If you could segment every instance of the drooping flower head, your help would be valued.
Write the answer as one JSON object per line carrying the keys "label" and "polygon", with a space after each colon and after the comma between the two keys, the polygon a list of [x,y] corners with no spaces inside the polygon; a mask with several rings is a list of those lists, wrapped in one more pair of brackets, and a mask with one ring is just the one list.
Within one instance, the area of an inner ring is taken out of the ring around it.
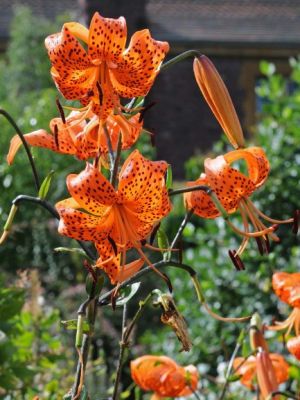
{"label": "drooping flower head", "polygon": [[289,366],[281,355],[276,353],[269,353],[263,349],[259,349],[257,355],[251,356],[246,359],[242,357],[235,358],[233,365],[236,374],[240,375],[240,382],[250,390],[254,390],[254,380],[256,377],[263,400],[267,399],[270,394],[278,389],[278,385],[288,380],[288,370]]}
{"label": "drooping flower head", "polygon": [[244,147],[244,138],[241,126],[229,93],[221,77],[212,62],[206,56],[202,55],[194,60],[194,75],[200,89],[206,101],[220,124],[228,139],[234,148]]}
{"label": "drooping flower head", "polygon": [[272,281],[273,290],[280,300],[290,305],[293,309],[290,315],[285,321],[281,322],[276,322],[274,326],[268,326],[268,329],[277,331],[280,330],[286,330],[286,336],[290,333],[293,327],[294,327],[296,335],[299,336],[300,334],[300,273],[277,272],[273,274]]}
{"label": "drooping flower head", "polygon": [[122,17],[115,19],[101,17],[100,13],[94,13],[89,29],[78,23],[72,22],[64,24],[61,32],[46,37],[45,43],[52,65],[51,74],[58,88],[65,98],[71,100],[78,100],[85,106],[92,104],[93,111],[104,121],[111,112],[120,108],[119,96],[129,98],[146,95],[152,86],[161,64],[169,48],[168,43],[156,41],[152,38],[148,29],[137,31],[132,37],[127,50],[125,48],[127,33],[126,20]]}
{"label": "drooping flower head", "polygon": [[170,358],[165,356],[161,356],[145,355],[132,361],[130,366],[132,378],[136,384],[144,390],[149,391],[153,391],[155,398],[164,397],[181,397],[190,395],[196,390],[199,378],[197,370],[192,364],[185,367],[180,366]]}
{"label": "drooping flower head", "polygon": [[[268,251],[268,236],[275,241],[279,241],[279,238],[273,233],[277,228],[277,224],[284,223],[292,223],[293,219],[281,221],[272,219],[262,213],[253,203],[249,198],[252,193],[263,185],[268,175],[270,167],[269,162],[263,150],[259,147],[250,147],[248,148],[235,150],[214,159],[206,159],[204,163],[205,172],[201,174],[199,179],[195,181],[187,183],[187,186],[205,185],[212,189],[224,210],[229,214],[239,211],[241,215],[244,230],[240,230],[232,224],[228,217],[226,221],[234,231],[243,237],[242,243],[238,250],[233,255],[234,258],[238,257],[244,250],[250,238],[256,238],[260,249],[263,249],[263,244]],[[195,214],[203,218],[215,218],[220,216],[220,212],[214,203],[210,195],[201,190],[188,192],[184,194],[184,200],[188,209],[193,209]],[[241,172],[231,165],[240,160],[246,161],[246,173]],[[266,228],[261,219],[271,222],[272,226]]]}
{"label": "drooping flower head", "polygon": [[[105,128],[101,123],[99,117],[88,109],[87,111],[72,111],[66,119],[55,118],[50,121],[50,134],[46,130],[40,129],[24,135],[24,138],[30,146],[47,148],[57,153],[75,155],[78,159],[85,160],[96,157],[99,154],[108,154],[107,140],[104,130],[106,128],[114,151],[116,150],[119,137],[121,134],[122,146],[123,150],[129,149],[137,140],[141,132],[143,123],[140,119],[140,112],[127,119],[121,114],[110,114],[107,118]],[[22,142],[17,134],[12,138],[7,158],[8,163],[12,164],[15,156]]]}
{"label": "drooping flower head", "polygon": [[[109,267],[108,261],[113,261],[114,257],[122,253],[121,269],[126,265],[126,251],[131,248],[135,248],[142,259],[149,265],[152,265],[141,249],[143,242],[162,218],[168,214],[171,208],[164,177],[167,169],[167,163],[163,161],[149,161],[142,156],[137,149],[125,161],[119,174],[119,182],[117,191],[98,169],[90,164],[87,164],[86,169],[79,174],[72,174],[67,177],[67,187],[72,197],[56,204],[60,216],[59,233],[78,240],[92,241],[96,244],[100,257],[98,266]],[[118,268],[112,268],[110,276],[117,281]]]}

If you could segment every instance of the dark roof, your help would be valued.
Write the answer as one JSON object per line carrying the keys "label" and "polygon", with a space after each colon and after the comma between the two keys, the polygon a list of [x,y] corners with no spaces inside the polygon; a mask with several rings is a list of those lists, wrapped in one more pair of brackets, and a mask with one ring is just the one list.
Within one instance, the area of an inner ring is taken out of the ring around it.
{"label": "dark roof", "polygon": [[294,0],[148,0],[146,8],[147,16],[150,23],[152,32],[155,37],[164,38],[171,41],[183,42],[233,44],[282,46],[287,44],[300,47],[300,0]]}
{"label": "dark roof", "polygon": [[0,38],[4,40],[8,38],[10,27],[11,21],[13,14],[14,7],[18,5],[28,6],[36,17],[43,17],[48,19],[53,20],[60,14],[72,11],[75,7],[75,11],[79,11],[78,10],[77,0],[1,0],[0,25]]}

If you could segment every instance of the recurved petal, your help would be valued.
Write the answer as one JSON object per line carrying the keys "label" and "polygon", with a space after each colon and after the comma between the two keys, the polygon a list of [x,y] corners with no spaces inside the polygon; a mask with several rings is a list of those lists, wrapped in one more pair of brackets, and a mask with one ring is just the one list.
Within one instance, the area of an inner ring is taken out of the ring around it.
{"label": "recurved petal", "polygon": [[211,61],[206,56],[202,55],[194,60],[194,74],[199,87],[205,99],[225,133],[230,142],[235,148],[244,147],[244,139],[242,129],[230,96],[228,91],[221,77]]}
{"label": "recurved petal", "polygon": [[[55,143],[54,137],[48,133],[44,130],[41,129],[24,135],[24,138],[29,145],[36,147],[40,147],[47,148],[54,151],[57,151],[57,147]],[[14,158],[22,142],[18,135],[14,135],[12,139],[11,139],[9,151],[7,155],[7,161],[10,166],[13,162]]]}
{"label": "recurved petal", "polygon": [[140,219],[146,222],[154,222],[160,219],[170,211],[171,205],[169,200],[164,177],[168,166],[166,162],[162,161],[151,161],[146,159],[140,154],[138,150],[134,150],[124,163],[119,175],[119,195],[125,206],[138,215]]}
{"label": "recurved petal", "polygon": [[274,369],[277,382],[279,384],[283,383],[287,381],[289,377],[289,366],[287,362],[285,361],[284,357],[277,353],[270,353],[270,358]]}
{"label": "recurved petal", "polygon": [[125,48],[127,33],[126,21],[124,17],[119,17],[118,19],[106,18],[102,17],[97,11],[93,17],[90,25],[88,45],[89,48],[88,53],[92,63],[98,65],[103,61],[115,63],[119,61],[121,54]]}
{"label": "recurved petal", "polygon": [[284,302],[287,303],[293,307],[300,307],[300,273],[275,272],[272,277],[272,283],[273,289],[278,297]]}
{"label": "recurved petal", "polygon": [[235,371],[236,374],[241,376],[240,380],[242,384],[251,389],[253,388],[253,384],[252,382],[256,373],[256,358],[255,356],[251,356],[246,360],[242,357],[238,357],[234,359],[233,367]]}
{"label": "recurved petal", "polygon": [[242,197],[247,197],[257,188],[253,181],[243,174],[229,165],[224,156],[219,156],[214,159],[206,159],[204,163],[206,177],[209,183],[209,186],[213,189],[226,211],[230,213],[235,212]]}
{"label": "recurved petal", "polygon": [[251,148],[235,150],[224,155],[225,160],[230,164],[235,161],[242,159],[246,161],[248,172],[249,179],[254,183],[257,188],[263,185],[268,176],[270,168],[269,162],[262,148],[258,147],[249,147]]}
{"label": "recurved petal", "polygon": [[[113,149],[116,150],[119,137],[120,133],[122,137],[122,149],[125,150],[130,148],[137,140],[141,132],[142,128],[143,122],[139,122],[139,118],[140,114],[139,113],[128,119],[121,115],[115,115],[111,114],[107,120],[107,127],[111,140]],[[107,151],[106,139],[103,134],[103,139],[101,143],[103,151]]]}
{"label": "recurved petal", "polygon": [[80,205],[84,209],[97,216],[102,216],[109,211],[110,207],[116,200],[116,195],[114,189],[108,180],[100,173],[98,169],[87,163],[85,170],[78,174],[72,174],[67,177],[67,186],[71,195]]}
{"label": "recurved petal", "polygon": [[[208,194],[204,191],[198,190],[200,191],[193,191],[184,193],[184,202],[186,206],[189,210],[193,209],[195,214],[203,218],[208,218],[212,219],[218,217],[220,214],[213,202]],[[202,175],[198,180],[191,182],[187,182],[185,186],[191,187],[199,185],[209,186],[209,183],[203,173]]]}
{"label": "recurved petal", "polygon": [[144,30],[138,31],[132,36],[128,49],[123,54],[122,59],[115,68],[110,68],[110,75],[113,86],[116,91],[120,96],[130,98],[138,96],[145,96],[150,89],[160,68],[160,66],[165,56],[169,49],[169,43],[157,41],[152,38],[148,29]]}
{"label": "recurved petal", "polygon": [[73,208],[63,208],[61,204],[56,206],[60,216],[60,219],[58,229],[59,233],[68,237],[78,240],[92,241],[97,243],[105,240],[109,234],[112,226],[113,220],[111,215],[102,218],[95,216],[90,215]]}
{"label": "recurved petal", "polygon": [[58,88],[67,100],[68,99],[79,100],[88,98],[92,98],[92,94],[97,77],[97,69],[90,62],[84,49],[77,40],[71,33],[67,26],[64,26],[61,33],[51,35],[46,38],[45,43],[52,66],[51,74]]}
{"label": "recurved petal", "polygon": [[134,261],[123,266],[121,264],[121,256],[119,255],[109,260],[103,261],[100,257],[96,265],[96,266],[104,270],[113,285],[119,283],[121,283],[129,278],[135,274],[144,264],[144,260],[140,259]]}
{"label": "recurved petal", "polygon": [[287,348],[290,353],[296,358],[299,360],[300,360],[300,336],[299,336],[291,338],[287,342]]}

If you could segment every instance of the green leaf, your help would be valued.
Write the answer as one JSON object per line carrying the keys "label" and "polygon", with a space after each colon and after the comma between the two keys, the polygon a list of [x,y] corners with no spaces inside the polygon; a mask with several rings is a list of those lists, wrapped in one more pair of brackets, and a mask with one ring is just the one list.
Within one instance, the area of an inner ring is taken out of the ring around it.
{"label": "green leaf", "polygon": [[227,378],[228,382],[234,382],[239,380],[240,379],[240,375],[236,374],[232,375],[231,375]]}
{"label": "green leaf", "polygon": [[54,175],[55,171],[52,170],[46,177],[43,181],[39,190],[38,195],[40,199],[45,199],[48,193],[52,179],[53,175]]}
{"label": "green leaf", "polygon": [[129,390],[125,390],[127,391],[122,392],[120,397],[121,399],[125,399],[129,397],[131,393]]}
{"label": "green leaf", "polygon": [[132,284],[125,287],[120,290],[121,295],[116,302],[117,307],[118,306],[122,306],[128,302],[137,292],[140,286],[141,282],[136,282]]}
{"label": "green leaf", "polygon": [[161,250],[163,254],[163,260],[166,261],[170,260],[171,256],[171,251],[169,250],[165,250],[169,248],[169,243],[168,238],[164,230],[160,227],[157,233],[157,236],[158,246]]}
{"label": "green leaf", "polygon": [[166,181],[166,185],[167,189],[173,188],[172,187],[173,180],[172,173],[172,168],[170,164],[167,169]]}
{"label": "green leaf", "polygon": [[[65,320],[61,321],[61,324],[68,330],[76,330],[77,328],[77,319],[73,319],[69,320]],[[88,322],[84,320],[83,323],[83,331],[84,333],[88,333],[90,331],[90,327]]]}

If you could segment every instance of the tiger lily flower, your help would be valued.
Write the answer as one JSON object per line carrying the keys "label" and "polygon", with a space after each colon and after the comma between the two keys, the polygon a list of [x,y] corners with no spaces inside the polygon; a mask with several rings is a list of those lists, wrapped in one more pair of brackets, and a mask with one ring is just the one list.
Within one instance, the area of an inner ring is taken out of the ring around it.
{"label": "tiger lily flower", "polygon": [[[72,197],[55,204],[60,216],[59,229],[60,234],[79,240],[85,240],[94,242],[101,258],[98,266],[114,259],[120,252],[122,256],[122,269],[125,265],[126,251],[131,248],[135,248],[140,257],[149,265],[153,267],[141,248],[146,238],[163,217],[167,215],[171,208],[164,177],[168,166],[165,161],[148,161],[136,149],[125,161],[119,174],[119,183],[117,191],[112,185],[99,171],[98,169],[90,164],[78,175],[72,174],[67,177],[67,187]],[[112,279],[118,279],[111,271]],[[145,247],[152,247],[146,243]]]}
{"label": "tiger lily flower", "polygon": [[245,146],[243,132],[237,115],[229,93],[221,77],[212,62],[205,56],[203,55],[198,58],[195,58],[193,67],[196,81],[205,99],[222,128],[231,144],[232,144],[234,148],[240,148]]}
{"label": "tiger lily flower", "polygon": [[[262,213],[253,203],[249,198],[252,193],[263,185],[268,175],[270,167],[269,162],[263,150],[259,147],[251,147],[244,149],[238,149],[212,159],[209,158],[205,160],[204,165],[205,173],[201,174],[199,179],[195,181],[186,183],[188,187],[199,185],[205,185],[213,190],[220,204],[227,213],[231,214],[237,211],[241,214],[244,230],[238,228],[232,224],[227,216],[225,216],[226,222],[235,232],[243,237],[242,243],[237,251],[231,254],[233,261],[238,259],[246,247],[250,238],[256,239],[260,249],[263,251],[263,244],[268,251],[268,237],[275,241],[279,241],[279,239],[274,233],[280,223],[293,223],[294,219],[282,220],[276,220],[269,217]],[[221,215],[219,210],[214,203],[210,195],[203,191],[192,191],[184,194],[184,200],[187,208],[193,210],[195,214],[203,218],[208,218],[213,219]],[[248,173],[244,174],[232,167],[231,164],[239,160],[245,160]],[[273,224],[272,226],[266,227],[261,220],[262,219]],[[254,231],[250,231],[250,224],[252,225]]]}
{"label": "tiger lily flower", "polygon": [[[233,365],[236,374],[240,375],[240,382],[250,390],[255,390],[253,382],[256,377],[261,395],[260,399],[266,400],[270,394],[278,389],[278,385],[288,380],[288,369],[289,367],[284,358],[280,355],[276,353],[269,353],[265,349],[259,348],[257,354],[249,357],[247,359],[240,357],[235,358]],[[278,395],[276,399],[279,399]]]}
{"label": "tiger lily flower", "polygon": [[[129,149],[137,140],[141,132],[143,123],[140,119],[140,113],[136,114],[128,119],[121,114],[119,115],[110,114],[107,118],[106,123],[106,128],[100,123],[99,117],[91,111],[72,111],[67,118],[55,118],[50,121],[50,134],[45,130],[41,129],[24,135],[24,138],[29,145],[36,147],[41,147],[46,148],[58,153],[74,155],[80,160],[84,160],[95,157],[99,154],[107,154],[108,150],[107,141],[104,129],[107,129],[111,142],[113,151],[116,150],[119,137],[121,133],[123,150]],[[16,135],[11,139],[7,160],[8,164],[12,164],[15,156],[22,143],[18,135]]]}
{"label": "tiger lily flower", "polygon": [[[159,71],[161,63],[169,49],[168,43],[157,41],[152,38],[148,29],[137,31],[132,37],[127,50],[125,46],[127,33],[126,20],[122,17],[117,19],[105,18],[96,12],[91,21],[89,29],[76,22],[65,23],[61,32],[46,37],[45,44],[52,64],[51,75],[57,87],[67,100],[78,100],[85,106],[92,104],[93,111],[104,121],[113,110],[120,110],[119,96],[129,98],[147,95]],[[79,39],[87,46],[87,50],[80,44]]]}
{"label": "tiger lily flower", "polygon": [[293,327],[297,336],[300,336],[300,273],[275,272],[272,277],[272,283],[273,289],[275,293],[280,299],[282,301],[290,305],[293,309],[290,315],[285,321],[281,322],[275,322],[275,326],[268,326],[267,328],[271,330],[277,331],[282,330],[287,330],[285,335],[289,335]]}
{"label": "tiger lily flower", "polygon": [[132,378],[136,384],[144,390],[154,392],[154,395],[150,398],[153,400],[157,400],[163,397],[183,397],[192,394],[197,388],[199,376],[197,370],[192,364],[185,367],[180,366],[170,358],[165,356],[161,356],[145,355],[132,361],[130,366]]}

